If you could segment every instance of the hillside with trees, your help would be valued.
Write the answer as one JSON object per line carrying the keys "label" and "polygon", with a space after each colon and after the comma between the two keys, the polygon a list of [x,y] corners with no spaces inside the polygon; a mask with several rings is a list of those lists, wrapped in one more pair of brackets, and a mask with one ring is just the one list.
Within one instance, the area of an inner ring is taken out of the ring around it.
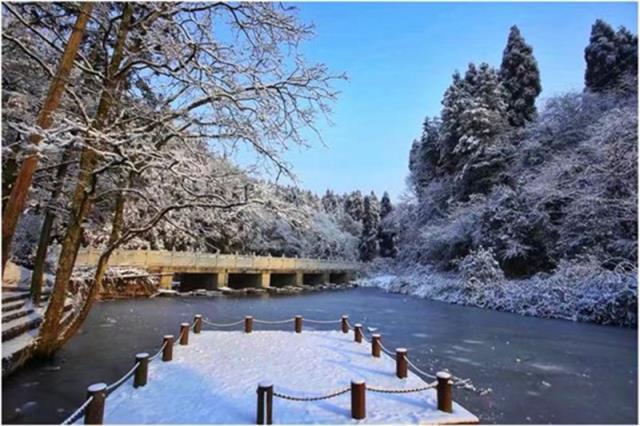
{"label": "hillside with trees", "polygon": [[388,289],[454,302],[541,316],[630,325],[637,324],[637,38],[623,27],[616,31],[599,19],[594,25],[584,56],[586,64],[584,91],[546,98],[537,111],[536,99],[543,89],[533,49],[515,26],[511,28],[499,70],[487,64],[470,64],[464,73],[455,73],[443,97],[441,115],[424,119],[422,135],[411,147],[408,179],[411,195],[387,222],[387,229],[397,235],[398,254],[394,262],[378,262],[373,269],[393,273],[394,277],[382,277],[372,282]]}

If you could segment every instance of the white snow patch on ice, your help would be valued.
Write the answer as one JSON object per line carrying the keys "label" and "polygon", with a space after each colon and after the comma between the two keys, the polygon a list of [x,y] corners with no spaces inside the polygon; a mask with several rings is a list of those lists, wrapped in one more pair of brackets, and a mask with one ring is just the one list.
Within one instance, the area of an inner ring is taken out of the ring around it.
{"label": "white snow patch on ice", "polygon": [[[272,381],[276,392],[298,396],[320,396],[348,387],[352,379],[364,379],[368,385],[393,389],[419,387],[425,384],[420,378],[411,373],[407,379],[398,379],[395,375],[395,363],[390,357],[372,358],[368,343],[354,343],[351,333],[306,331],[301,334],[279,331],[260,331],[249,334],[238,332],[205,331],[198,335],[190,334],[189,346],[175,346],[173,362],[154,361],[149,368],[149,381],[145,387],[133,389],[130,381],[114,392],[106,402],[105,423],[161,423],[166,424],[201,423],[254,424],[256,420],[256,389],[259,382]],[[366,396],[367,418],[361,422],[382,424],[451,423],[478,422],[477,418],[456,403],[452,414],[436,410],[436,391],[431,389],[420,393],[398,394],[382,394],[368,391]],[[316,402],[297,402],[274,398],[273,423],[318,423],[331,424],[360,423],[350,417],[350,393],[332,399]]]}

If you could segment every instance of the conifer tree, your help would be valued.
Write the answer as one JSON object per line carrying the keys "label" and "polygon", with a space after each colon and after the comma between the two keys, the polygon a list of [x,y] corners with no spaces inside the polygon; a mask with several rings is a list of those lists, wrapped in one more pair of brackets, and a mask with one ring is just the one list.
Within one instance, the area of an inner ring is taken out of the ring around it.
{"label": "conifer tree", "polygon": [[389,216],[392,212],[393,208],[391,201],[387,192],[385,191],[380,203],[380,222],[378,228],[378,243],[380,256],[385,257],[395,257],[397,250],[395,246],[395,232],[390,227],[388,220]]}
{"label": "conifer tree", "polygon": [[526,43],[517,26],[511,26],[506,48],[504,49],[502,62],[500,70],[500,75],[507,99],[507,113],[509,122],[512,126],[521,127],[528,121],[532,120],[536,113],[535,100],[541,91],[540,77],[538,67],[531,47]]}
{"label": "conifer tree", "polygon": [[378,252],[378,245],[377,236],[379,216],[379,208],[377,199],[373,193],[370,195],[364,197],[363,206],[363,225],[360,244],[360,256],[361,260],[367,262],[373,260],[376,256]]}
{"label": "conifer tree", "polygon": [[585,88],[594,92],[601,92],[619,89],[623,90],[636,89],[634,83],[637,79],[637,36],[632,35],[628,30],[622,27],[616,33],[608,23],[598,19],[592,26],[589,45],[585,48],[585,60],[587,65],[585,73]]}
{"label": "conifer tree", "polygon": [[361,191],[355,191],[348,195],[345,201],[344,206],[345,212],[354,220],[360,222],[363,220],[364,207],[364,203]]}

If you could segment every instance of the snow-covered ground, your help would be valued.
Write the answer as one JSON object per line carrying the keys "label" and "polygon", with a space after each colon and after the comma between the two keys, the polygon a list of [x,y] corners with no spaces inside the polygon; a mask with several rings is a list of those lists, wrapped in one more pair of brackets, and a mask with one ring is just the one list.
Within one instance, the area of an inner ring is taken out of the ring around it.
{"label": "snow-covered ground", "polygon": [[[303,330],[301,334],[284,331],[259,331],[248,334],[242,332],[204,331],[199,335],[191,334],[188,346],[175,345],[173,362],[163,362],[159,359],[151,363],[149,370],[149,381],[145,387],[133,389],[131,379],[107,398],[105,412],[105,423],[218,424],[256,424],[256,389],[259,382],[272,381],[275,392],[296,396],[320,396],[349,386],[352,379],[364,379],[369,386],[394,389],[422,387],[426,383],[411,372],[406,380],[395,377],[395,361],[384,354],[378,359],[371,357],[369,343],[353,343],[353,333],[345,334],[338,331],[323,332]],[[352,420],[350,413],[350,392],[331,399],[315,402],[295,402],[274,397],[273,423],[319,423],[330,424],[359,423],[396,424],[477,422],[477,418],[456,403],[452,414],[437,411],[435,389],[420,392],[403,394],[384,394],[367,391],[366,400],[367,418],[362,421]]]}
{"label": "snow-covered ground", "polygon": [[552,274],[539,274],[527,279],[512,280],[501,277],[487,277],[482,275],[466,277],[462,274],[439,272],[427,266],[414,265],[410,266],[382,263],[371,265],[365,277],[358,280],[357,285],[365,287],[377,287],[389,292],[413,295],[419,297],[451,303],[486,308],[544,318],[553,318],[637,327],[637,276],[635,271],[609,271],[589,265],[562,265]]}

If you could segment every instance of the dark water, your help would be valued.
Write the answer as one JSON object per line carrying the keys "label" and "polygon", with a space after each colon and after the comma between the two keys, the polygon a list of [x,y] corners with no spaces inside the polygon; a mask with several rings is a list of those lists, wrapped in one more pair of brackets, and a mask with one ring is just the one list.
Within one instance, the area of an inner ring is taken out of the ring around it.
{"label": "dark water", "polygon": [[3,381],[3,423],[53,423],[61,421],[82,402],[87,385],[98,381],[113,382],[131,366],[136,352],[144,351],[155,352],[164,333],[177,333],[179,322],[191,320],[194,314],[201,313],[215,321],[233,321],[249,314],[262,319],[282,319],[297,314],[316,319],[333,319],[344,313],[350,314],[353,323],[360,321],[371,327],[379,327],[386,347],[408,346],[410,357],[422,368],[435,370],[447,368],[459,377],[470,377],[477,388],[491,388],[492,392],[482,396],[472,392],[456,391],[454,398],[481,418],[482,423],[637,423],[637,331],[633,330],[556,320],[546,320],[435,302],[368,289],[356,289],[294,296],[264,296],[237,298],[208,298],[132,300],[98,303],[83,328],[50,364],[33,363]]}

